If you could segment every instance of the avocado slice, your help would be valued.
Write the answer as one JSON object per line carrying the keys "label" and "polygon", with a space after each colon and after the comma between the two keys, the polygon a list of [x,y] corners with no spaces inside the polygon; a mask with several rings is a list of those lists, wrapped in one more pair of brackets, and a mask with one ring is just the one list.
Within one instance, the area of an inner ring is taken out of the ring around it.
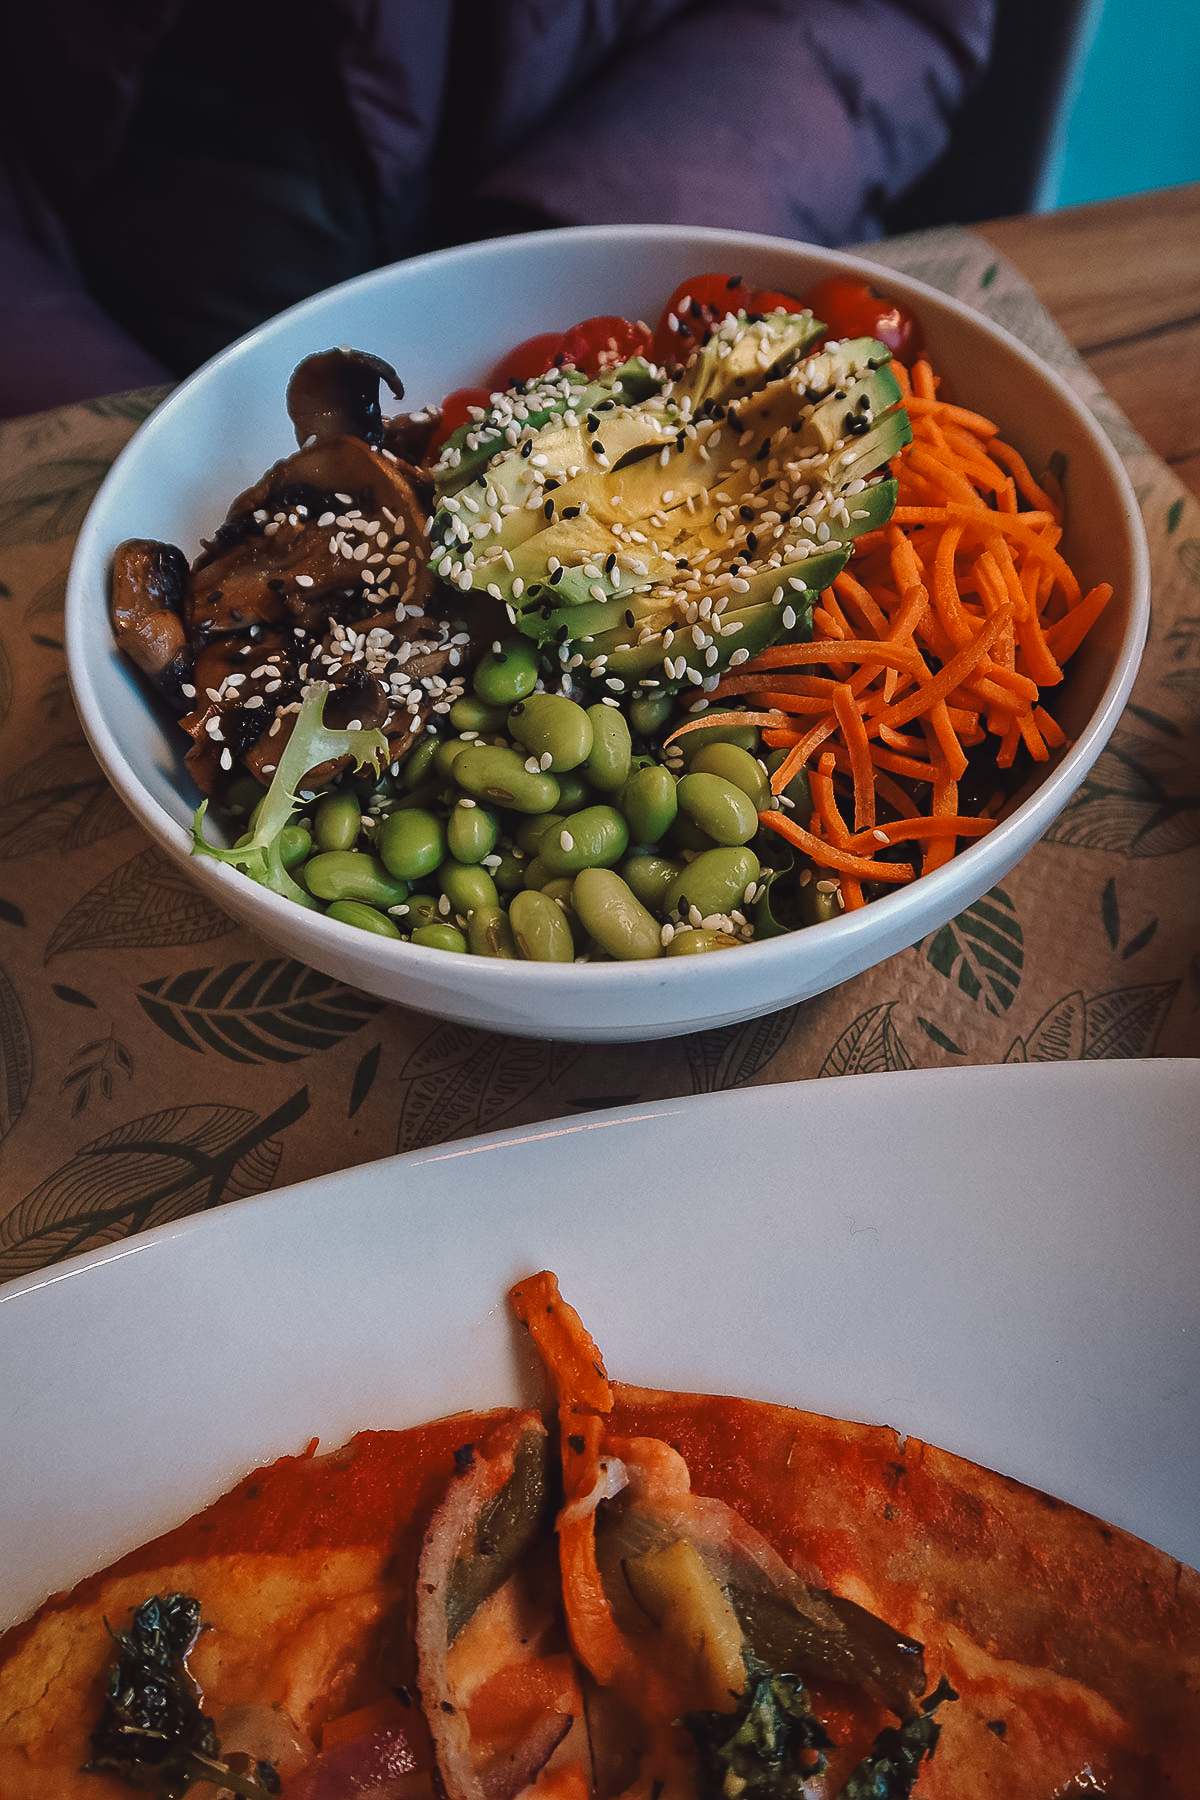
{"label": "avocado slice", "polygon": [[885,523],[895,504],[895,486],[881,471],[912,435],[885,348],[873,339],[854,339],[804,357],[803,350],[823,328],[806,314],[729,318],[678,378],[631,405],[572,404],[491,459],[476,480],[443,497],[431,529],[433,571],[455,587],[480,589],[505,604],[516,627],[556,655],[566,687],[613,693],[715,686],[722,670],[771,643],[810,635],[812,601],[846,562],[857,534]]}

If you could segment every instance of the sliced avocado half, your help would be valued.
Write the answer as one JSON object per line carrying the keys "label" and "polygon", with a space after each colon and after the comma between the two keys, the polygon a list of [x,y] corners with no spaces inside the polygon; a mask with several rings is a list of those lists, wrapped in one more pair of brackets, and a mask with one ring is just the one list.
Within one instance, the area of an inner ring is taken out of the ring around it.
{"label": "sliced avocado half", "polygon": [[557,658],[565,687],[624,692],[714,687],[722,671],[774,642],[810,636],[812,601],[844,565],[857,534],[885,523],[895,504],[895,485],[880,472],[912,436],[885,348],[873,339],[849,340],[804,358],[803,348],[822,327],[805,315],[779,314],[727,322],[678,378],[631,405],[588,403],[579,414],[573,404],[491,458],[478,478],[442,499],[431,528],[433,572],[458,588],[483,590],[505,604],[515,625]]}

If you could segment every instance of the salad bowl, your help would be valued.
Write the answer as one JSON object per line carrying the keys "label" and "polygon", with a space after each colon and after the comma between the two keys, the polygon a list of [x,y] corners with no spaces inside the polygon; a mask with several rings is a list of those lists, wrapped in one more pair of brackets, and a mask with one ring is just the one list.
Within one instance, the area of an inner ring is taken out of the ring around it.
{"label": "salad bowl", "polygon": [[[1083,780],[1120,717],[1136,672],[1150,616],[1148,557],[1136,502],[1120,461],[1095,421],[1063,381],[1009,335],[937,291],[848,254],[725,231],[629,226],[550,231],[446,251],[371,273],[307,301],[246,336],[187,380],[136,434],[105,480],[79,537],[67,592],[67,652],[75,703],[97,759],[132,814],[161,848],[180,862],[214,902],[283,951],[357,988],[443,1018],[511,1034],[594,1041],[653,1039],[732,1023],[793,1004],[849,979],[934,931],[998,882],[1043,834]],[[231,500],[295,447],[283,395],[299,361],[336,343],[374,352],[400,371],[409,409],[436,403],[451,389],[478,382],[512,344],[600,313],[654,320],[678,283],[707,270],[734,270],[756,286],[801,294],[829,276],[866,280],[916,311],[935,366],[962,404],[992,418],[1036,472],[1058,457],[1067,471],[1064,551],[1085,589],[1107,580],[1114,596],[1072,661],[1053,708],[1068,741],[1012,797],[994,828],[929,875],[826,923],[714,954],[628,962],[543,963],[458,955],[380,937],[295,905],[216,860],[192,856],[192,820],[200,798],[183,764],[187,739],[117,648],[109,622],[108,587],[114,551],[128,537],[178,544],[190,559],[223,518]]]}

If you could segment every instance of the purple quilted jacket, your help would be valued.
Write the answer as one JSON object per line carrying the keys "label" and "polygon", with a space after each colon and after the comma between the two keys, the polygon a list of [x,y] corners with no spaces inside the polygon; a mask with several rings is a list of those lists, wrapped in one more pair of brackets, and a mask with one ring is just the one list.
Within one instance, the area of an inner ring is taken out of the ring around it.
{"label": "purple quilted jacket", "polygon": [[[434,244],[529,224],[664,221],[735,227],[834,245],[877,235],[879,208],[913,181],[945,145],[948,122],[987,58],[995,0],[305,0],[293,0],[286,16],[308,30],[315,50],[298,76],[260,42],[240,56],[240,26],[198,103],[206,128],[178,125],[180,182],[195,181],[197,238],[185,247],[198,285],[210,258],[236,262],[237,230],[204,235],[205,148],[220,145],[223,119],[259,119],[265,144],[340,119],[340,175],[365,191],[363,227],[326,267],[317,258],[291,277],[292,287],[245,297],[230,311],[222,342],[303,291]],[[154,124],[154,91],[185,64],[171,48],[188,7],[177,0],[0,0],[0,416],[182,374],[188,355],[163,351],[146,319],[171,312],[170,249],[166,237],[190,204],[160,209],[163,232],[130,257],[94,254],[97,215],[110,243],[139,192],[177,113],[177,86]],[[321,86],[314,106],[288,105],[306,81]],[[270,173],[266,191],[284,191],[294,175]],[[153,275],[156,312],[136,299]],[[247,21],[264,0],[241,0],[241,18]],[[335,233],[349,231],[335,197]]]}

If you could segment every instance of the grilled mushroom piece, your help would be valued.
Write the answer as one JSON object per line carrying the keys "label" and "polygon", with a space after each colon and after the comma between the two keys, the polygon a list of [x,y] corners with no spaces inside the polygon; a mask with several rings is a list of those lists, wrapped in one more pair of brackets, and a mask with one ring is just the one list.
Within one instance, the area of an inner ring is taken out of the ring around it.
{"label": "grilled mushroom piece", "polygon": [[193,693],[193,659],[184,624],[189,575],[186,559],[174,545],[139,539],[123,542],[113,561],[111,617],[118,645],[153,682],[178,711],[186,710]]}
{"label": "grilled mushroom piece", "polygon": [[384,425],[379,396],[381,382],[385,382],[398,400],[404,397],[403,383],[390,364],[373,354],[349,348],[336,348],[306,357],[294,371],[288,385],[286,403],[300,446],[342,435],[358,436],[375,449],[383,444]]}

